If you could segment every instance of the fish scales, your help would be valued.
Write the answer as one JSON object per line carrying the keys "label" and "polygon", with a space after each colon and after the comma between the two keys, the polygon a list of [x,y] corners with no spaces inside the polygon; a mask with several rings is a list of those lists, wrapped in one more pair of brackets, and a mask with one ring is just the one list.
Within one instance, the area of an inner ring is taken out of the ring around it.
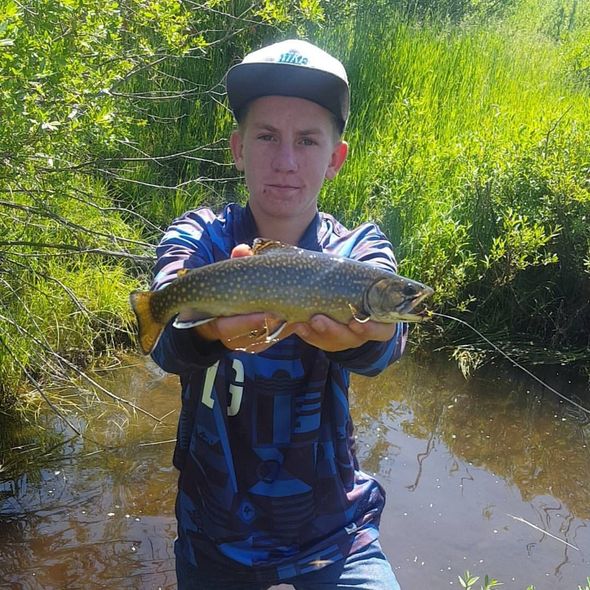
{"label": "fish scales", "polygon": [[291,321],[307,321],[313,314],[329,312],[330,316],[340,321],[349,321],[352,317],[350,305],[360,310],[362,299],[368,283],[389,276],[388,272],[366,264],[339,258],[335,266],[333,257],[327,257],[319,253],[302,251],[302,255],[295,257],[288,252],[250,257],[237,258],[205,266],[191,271],[175,281],[175,288],[156,292],[152,300],[154,317],[165,323],[181,310],[191,308],[215,317],[247,313],[271,311],[284,319]]}
{"label": "fish scales", "polygon": [[417,303],[432,293],[432,288],[373,265],[321,252],[310,251],[266,240],[258,240],[254,247],[254,255],[225,260],[188,271],[161,290],[154,292],[134,291],[129,298],[138,320],[140,345],[145,354],[153,349],[165,325],[176,315],[188,313],[195,320],[261,312],[270,313],[287,322],[308,321],[314,314],[325,314],[344,324],[355,318],[361,321],[368,319],[387,322],[400,321],[420,321],[419,316],[410,313]]}

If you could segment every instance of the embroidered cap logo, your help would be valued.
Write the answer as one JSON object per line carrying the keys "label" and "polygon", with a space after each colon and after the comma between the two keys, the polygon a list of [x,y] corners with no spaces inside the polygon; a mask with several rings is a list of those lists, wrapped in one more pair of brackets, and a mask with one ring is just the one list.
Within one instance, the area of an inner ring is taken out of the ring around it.
{"label": "embroidered cap logo", "polygon": [[278,63],[283,63],[295,65],[307,65],[309,61],[308,58],[303,56],[296,51],[293,50],[288,52],[281,54],[280,59],[279,57]]}

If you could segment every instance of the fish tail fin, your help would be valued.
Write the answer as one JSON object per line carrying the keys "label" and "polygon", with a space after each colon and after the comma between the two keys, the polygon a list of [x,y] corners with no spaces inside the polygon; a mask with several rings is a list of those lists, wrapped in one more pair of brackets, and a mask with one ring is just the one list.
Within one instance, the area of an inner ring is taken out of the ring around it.
{"label": "fish tail fin", "polygon": [[140,347],[143,353],[147,355],[153,350],[165,326],[165,325],[159,322],[155,319],[152,311],[151,300],[154,295],[153,292],[136,290],[130,294],[130,303],[138,321],[139,343]]}

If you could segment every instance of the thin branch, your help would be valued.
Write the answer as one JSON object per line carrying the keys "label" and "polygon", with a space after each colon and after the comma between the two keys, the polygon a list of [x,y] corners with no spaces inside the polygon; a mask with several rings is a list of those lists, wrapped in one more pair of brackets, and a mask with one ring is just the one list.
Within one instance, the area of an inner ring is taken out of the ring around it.
{"label": "thin branch", "polygon": [[8,355],[12,357],[13,359],[23,372],[23,373],[32,384],[41,396],[43,400],[47,403],[51,410],[79,436],[83,436],[80,430],[77,429],[50,400],[41,386],[31,374],[25,366],[12,351],[11,347],[8,346],[0,334],[0,342],[6,351]]}
{"label": "thin branch", "polygon": [[[150,256],[134,254],[124,251],[114,251],[97,248],[83,248],[69,244],[57,243],[48,243],[25,241],[17,240],[19,241],[0,241],[0,246],[23,246],[35,248],[43,248],[65,250],[61,253],[53,256],[67,255],[67,253],[80,255],[89,254],[95,254],[103,256],[126,258],[138,261],[147,262],[154,262],[154,257]],[[28,255],[26,254],[20,254],[24,257],[35,257],[40,255],[36,253]]]}
{"label": "thin branch", "polygon": [[9,201],[0,200],[0,206],[3,206],[20,210],[54,220],[59,224],[70,229],[83,232],[92,235],[105,238],[115,242],[119,241],[144,247],[152,247],[149,243],[119,236],[91,229],[69,220],[56,213],[53,212],[44,207],[36,206],[31,206],[19,204]]}
{"label": "thin branch", "polygon": [[[161,229],[146,218],[132,209],[118,206],[103,206],[93,201],[90,197],[90,193],[81,189],[74,187],[72,193],[64,192],[57,193],[57,191],[50,189],[35,189],[13,188],[6,189],[0,188],[0,193],[37,195],[64,195],[77,201],[88,205],[104,213],[120,213],[131,216],[136,218],[144,224],[152,229],[163,233]],[[112,202],[110,198],[105,197],[104,200],[109,203]],[[78,193],[86,197],[85,199],[73,193]]]}
{"label": "thin branch", "polygon": [[554,539],[578,551],[581,551],[577,546],[573,545],[566,541],[533,524],[521,517],[518,517],[508,513],[506,515],[533,528]]}

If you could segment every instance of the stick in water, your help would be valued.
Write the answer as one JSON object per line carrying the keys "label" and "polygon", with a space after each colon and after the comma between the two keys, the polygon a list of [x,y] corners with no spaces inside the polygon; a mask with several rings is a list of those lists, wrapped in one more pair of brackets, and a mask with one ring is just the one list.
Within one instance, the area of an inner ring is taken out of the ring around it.
{"label": "stick in water", "polygon": [[533,528],[554,539],[576,550],[576,551],[580,551],[579,548],[558,537],[539,527],[533,524],[521,517],[518,517],[508,513],[506,515],[518,521],[528,525]]}

